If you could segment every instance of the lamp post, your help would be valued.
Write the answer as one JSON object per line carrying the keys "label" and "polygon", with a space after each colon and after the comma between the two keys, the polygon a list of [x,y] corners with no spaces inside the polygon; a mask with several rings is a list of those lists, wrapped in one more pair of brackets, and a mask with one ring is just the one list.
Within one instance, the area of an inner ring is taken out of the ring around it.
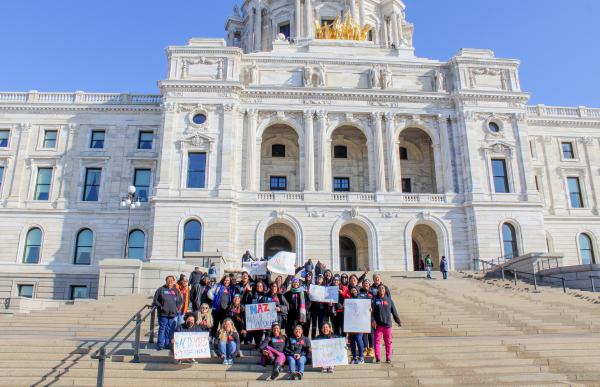
{"label": "lamp post", "polygon": [[131,211],[136,208],[139,208],[141,205],[139,198],[136,194],[136,186],[129,186],[128,188],[127,195],[123,196],[121,203],[121,207],[127,207],[128,211],[128,215],[127,226],[125,237],[125,244],[124,259],[128,259],[128,246],[129,234]]}

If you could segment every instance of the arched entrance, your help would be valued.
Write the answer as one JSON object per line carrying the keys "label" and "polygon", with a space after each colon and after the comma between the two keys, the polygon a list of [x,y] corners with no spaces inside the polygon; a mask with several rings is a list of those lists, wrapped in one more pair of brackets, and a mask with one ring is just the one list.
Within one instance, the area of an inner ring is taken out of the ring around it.
{"label": "arched entrance", "polygon": [[290,126],[283,124],[276,124],[267,128],[262,135],[260,170],[260,191],[298,191],[302,190],[300,178],[301,174],[300,167],[300,157],[299,137],[295,130]]}
{"label": "arched entrance", "polygon": [[368,265],[369,265],[369,240],[367,232],[360,226],[357,224],[351,223],[343,226],[340,231],[339,236],[339,254],[340,270],[345,271],[354,271],[362,269]]}
{"label": "arched entrance", "polygon": [[331,136],[331,169],[332,185],[333,191],[342,192],[348,191],[355,192],[371,192],[369,173],[369,159],[368,142],[366,137],[360,129],[352,126],[345,125],[335,129]]}
{"label": "arched entrance", "polygon": [[418,128],[408,128],[401,131],[399,138],[399,155],[401,175],[402,192],[409,193],[436,193],[436,177],[434,157],[434,150],[432,146],[432,140],[426,132]]}
{"label": "arched entrance", "polygon": [[263,257],[268,259],[281,251],[296,252],[296,236],[294,231],[291,227],[284,223],[274,223],[267,228],[264,235],[264,240]]}
{"label": "arched entrance", "polygon": [[[434,270],[439,269],[439,264],[441,257],[438,240],[439,240],[437,233],[433,228],[426,224],[419,224],[414,227],[412,234],[413,253],[414,269],[415,271],[419,270],[419,266],[420,260],[425,261],[426,257],[430,256],[433,262],[433,266]],[[417,247],[415,250],[415,244]]]}

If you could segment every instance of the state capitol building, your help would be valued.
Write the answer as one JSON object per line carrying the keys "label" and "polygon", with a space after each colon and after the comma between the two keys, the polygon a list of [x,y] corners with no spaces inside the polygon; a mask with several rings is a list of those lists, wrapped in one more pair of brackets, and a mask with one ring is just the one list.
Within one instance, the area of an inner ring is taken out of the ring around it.
{"label": "state capitol building", "polygon": [[[226,21],[226,39],[191,39],[186,45],[168,47],[168,76],[159,82],[160,95],[42,92],[0,92],[0,297],[84,298],[140,291],[160,285],[165,274],[184,272],[191,266],[218,262],[221,267],[239,267],[240,257],[248,249],[255,258],[268,257],[283,250],[297,253],[298,263],[310,257],[336,270],[414,271],[428,254],[438,267],[441,256],[448,257],[451,270],[473,270],[474,260],[547,253],[564,255],[565,265],[597,264],[600,251],[600,108],[528,106],[529,93],[520,89],[519,60],[498,58],[488,49],[462,49],[446,62],[414,56],[413,30],[402,0],[245,0]],[[135,186],[135,193],[127,198],[128,186]]]}

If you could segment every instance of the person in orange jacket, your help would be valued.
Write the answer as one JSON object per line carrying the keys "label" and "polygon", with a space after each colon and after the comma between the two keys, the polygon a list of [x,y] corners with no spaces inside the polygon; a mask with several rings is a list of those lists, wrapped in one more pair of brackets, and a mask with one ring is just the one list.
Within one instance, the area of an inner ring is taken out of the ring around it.
{"label": "person in orange jacket", "polygon": [[188,279],[184,274],[181,274],[177,283],[176,286],[181,295],[182,303],[178,318],[179,321],[179,325],[183,324],[183,316],[185,316],[188,311],[189,306],[190,294],[190,288],[189,284]]}

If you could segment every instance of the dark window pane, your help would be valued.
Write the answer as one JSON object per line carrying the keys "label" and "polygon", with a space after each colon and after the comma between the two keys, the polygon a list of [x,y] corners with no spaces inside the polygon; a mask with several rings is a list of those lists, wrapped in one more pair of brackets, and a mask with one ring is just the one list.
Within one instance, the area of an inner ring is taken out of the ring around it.
{"label": "dark window pane", "polygon": [[515,229],[511,224],[505,223],[502,227],[502,235],[503,239],[504,253],[506,258],[513,258],[519,255],[516,237],[516,233]]}
{"label": "dark window pane", "polygon": [[134,230],[129,233],[128,248],[128,258],[133,259],[144,260],[145,258],[144,254],[145,242],[145,233],[140,230]]}
{"label": "dark window pane", "polygon": [[412,183],[410,178],[402,178],[402,192],[407,193],[412,193]]}
{"label": "dark window pane", "polygon": [[287,190],[287,179],[286,177],[274,176],[275,177],[270,177],[270,190],[273,191],[283,191]]}
{"label": "dark window pane", "polygon": [[206,153],[189,153],[188,158],[188,181],[187,188],[205,188]]}
{"label": "dark window pane", "polygon": [[18,285],[18,296],[20,297],[29,298],[33,298],[34,285]]}
{"label": "dark window pane", "polygon": [[291,24],[287,23],[279,26],[279,33],[282,33],[287,38],[291,37],[290,32],[290,25]]}
{"label": "dark window pane", "polygon": [[57,133],[57,131],[53,130],[46,130],[44,133],[44,137],[43,148],[46,148],[51,149],[56,147]]}
{"label": "dark window pane", "polygon": [[581,234],[579,237],[580,253],[582,261],[582,264],[595,264],[595,257],[594,253],[592,240],[589,236],[585,234]]}
{"label": "dark window pane", "polygon": [[333,188],[334,192],[349,192],[350,190],[350,180],[351,179],[347,178],[336,177],[335,179],[334,177]]}
{"label": "dark window pane", "polygon": [[153,147],[154,132],[142,131],[139,134],[138,149],[146,149],[144,150],[152,149]]}
{"label": "dark window pane", "polygon": [[38,174],[36,182],[36,187],[34,196],[34,200],[38,200],[42,201],[49,200],[49,196],[52,178],[52,172],[53,172],[52,168],[38,168]]}
{"label": "dark window pane", "polygon": [[197,252],[201,252],[201,236],[202,228],[201,223],[195,220],[191,220],[186,223],[184,227],[183,253]]}
{"label": "dark window pane", "polygon": [[93,246],[93,232],[88,229],[84,229],[79,232],[77,236],[75,253],[74,264],[87,265],[91,264],[91,258]]}
{"label": "dark window pane", "polygon": [[33,228],[27,233],[24,252],[23,261],[25,263],[30,263],[34,264],[39,262],[40,254],[42,239],[42,231],[38,228]]}
{"label": "dark window pane", "polygon": [[148,200],[150,187],[151,171],[150,169],[135,169],[134,184],[136,188],[136,193],[138,197],[141,202],[147,202]]}
{"label": "dark window pane", "polygon": [[488,125],[489,130],[494,133],[496,133],[500,132],[500,128],[498,124],[494,122],[490,122]]}
{"label": "dark window pane", "polygon": [[71,291],[70,296],[71,300],[80,299],[87,299],[89,298],[89,294],[87,286],[71,286]]}
{"label": "dark window pane", "polygon": [[0,130],[0,148],[3,148],[8,147],[8,144],[10,132],[9,130]]}
{"label": "dark window pane", "polygon": [[272,157],[284,157],[286,156],[286,152],[285,145],[279,144],[273,144],[272,147]]}
{"label": "dark window pane", "polygon": [[508,175],[507,177],[506,163],[504,159],[492,159],[492,167],[494,184],[495,192],[498,193],[509,193]]}
{"label": "dark window pane", "polygon": [[572,159],[576,158],[574,156],[573,144],[569,142],[562,142],[561,145],[564,159]]}
{"label": "dark window pane", "polygon": [[95,149],[103,149],[104,147],[105,135],[105,131],[93,131],[92,134],[91,139],[90,148]]}
{"label": "dark window pane", "polygon": [[101,178],[101,169],[94,168],[90,168],[86,170],[85,185],[84,190],[83,201],[99,201],[99,193]]}
{"label": "dark window pane", "polygon": [[400,147],[400,159],[403,160],[408,160],[408,152],[407,148],[404,147]]}
{"label": "dark window pane", "polygon": [[567,178],[570,200],[572,208],[582,208],[584,207],[583,203],[583,199],[580,186],[579,178],[574,177]]}
{"label": "dark window pane", "polygon": [[339,159],[346,159],[348,156],[347,152],[347,148],[346,146],[338,145],[336,146],[334,146],[334,158]]}
{"label": "dark window pane", "polygon": [[194,114],[193,121],[196,125],[201,125],[205,123],[207,118],[206,115],[200,113],[195,115]]}

